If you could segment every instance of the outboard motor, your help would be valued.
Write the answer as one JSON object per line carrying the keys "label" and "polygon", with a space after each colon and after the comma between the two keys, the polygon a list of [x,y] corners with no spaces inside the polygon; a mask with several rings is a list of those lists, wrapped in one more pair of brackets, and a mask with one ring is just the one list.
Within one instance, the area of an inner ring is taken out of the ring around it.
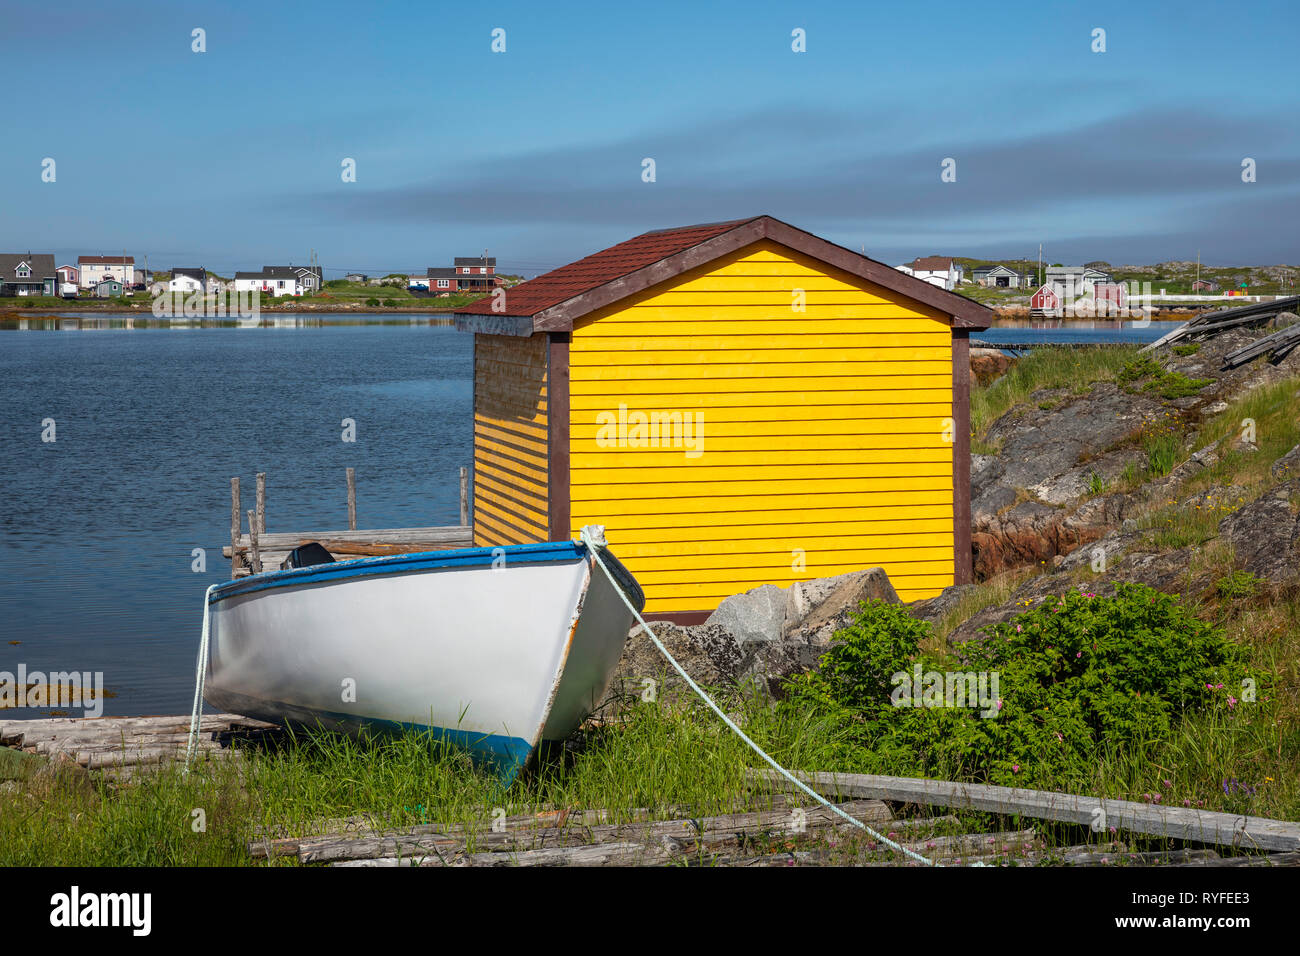
{"label": "outboard motor", "polygon": [[319,542],[310,542],[292,550],[281,564],[279,569],[286,570],[333,563],[337,560]]}

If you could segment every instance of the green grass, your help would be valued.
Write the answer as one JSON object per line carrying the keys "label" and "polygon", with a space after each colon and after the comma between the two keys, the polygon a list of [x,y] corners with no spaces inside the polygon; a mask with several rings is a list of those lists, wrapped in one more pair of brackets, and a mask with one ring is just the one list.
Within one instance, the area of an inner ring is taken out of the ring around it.
{"label": "green grass", "polygon": [[[561,808],[610,809],[613,823],[630,820],[633,809],[648,808],[659,818],[693,817],[772,807],[771,795],[748,787],[744,770],[762,765],[743,743],[699,704],[661,700],[637,704],[622,722],[583,732],[580,751],[552,757],[506,790],[491,773],[474,767],[463,753],[415,733],[365,743],[332,735],[304,735],[277,752],[255,752],[243,761],[200,760],[188,777],[172,764],[122,784],[96,778],[92,788],[0,789],[0,865],[236,866],[269,864],[247,854],[247,843],[265,838],[319,834],[322,822],[361,817],[373,826],[464,825],[471,852],[476,834],[489,831],[497,808],[512,816]],[[1049,789],[1141,800],[1144,793],[1161,792],[1166,803],[1292,819],[1300,818],[1300,720],[1240,720],[1214,713],[1183,721],[1172,736],[1129,751],[1109,753],[1090,771],[1052,780]],[[853,763],[835,758],[844,730],[808,715],[774,707],[755,695],[736,691],[720,698],[725,710],[739,717],[747,733],[784,765],[795,769],[854,771]],[[1280,604],[1269,619],[1242,624],[1242,633],[1269,655],[1279,635],[1300,633],[1300,608]],[[994,822],[992,815],[963,813],[955,831],[1035,825],[1062,844],[1102,840],[1078,829],[1027,820]],[[1295,674],[1282,681],[1286,700],[1271,703],[1294,719]],[[970,599],[970,609],[1002,598],[1005,582]],[[1221,785],[1234,778],[1255,789],[1255,794]],[[205,812],[206,830],[195,831],[195,809]],[[296,865],[295,858],[278,857],[268,865]],[[1151,848],[1151,841],[1137,841],[1132,849]]]}
{"label": "green grass", "polygon": [[1087,349],[1035,349],[1027,356],[1019,360],[1001,377],[986,387],[974,386],[971,393],[971,420],[974,444],[981,445],[991,453],[996,448],[984,444],[984,437],[992,423],[1016,405],[1028,402],[1030,394],[1042,389],[1067,388],[1079,393],[1095,382],[1115,380],[1125,366],[1137,357],[1137,346]]}

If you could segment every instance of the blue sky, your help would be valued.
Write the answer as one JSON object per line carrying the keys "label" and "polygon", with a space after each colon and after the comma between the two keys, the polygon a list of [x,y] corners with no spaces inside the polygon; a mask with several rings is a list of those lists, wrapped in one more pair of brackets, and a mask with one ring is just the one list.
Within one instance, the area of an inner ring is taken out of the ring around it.
{"label": "blue sky", "polygon": [[[1300,64],[1294,50],[1300,7],[1292,3],[890,3],[435,4],[431,3],[65,3],[58,10],[5,0],[0,78],[11,99],[0,152],[0,251],[53,251],[61,263],[81,254],[147,254],[153,269],[199,264],[220,273],[306,259],[314,247],[330,278],[348,271],[419,270],[488,249],[503,269],[533,275],[646,230],[767,213],[892,264],[920,255],[1035,256],[1041,241],[1047,261],[1152,262],[1200,257],[1213,265],[1300,262]],[[955,158],[957,182],[940,182],[940,163]],[[792,29],[806,30],[807,53],[791,52]],[[1257,161],[1257,182],[1240,180],[1245,156]],[[506,30],[506,53],[491,52],[492,29]],[[356,183],[341,181],[342,159],[356,159]],[[191,52],[194,28],[206,30],[206,53]],[[40,181],[45,157],[56,160],[56,182]],[[1097,27],[1106,30],[1106,53],[1090,50]],[[645,157],[656,162],[656,182],[640,178]]]}

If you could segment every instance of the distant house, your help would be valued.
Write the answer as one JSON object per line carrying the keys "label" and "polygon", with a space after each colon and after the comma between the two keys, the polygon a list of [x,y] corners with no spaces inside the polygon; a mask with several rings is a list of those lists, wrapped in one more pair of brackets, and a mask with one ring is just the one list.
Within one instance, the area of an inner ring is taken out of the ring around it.
{"label": "distant house", "polygon": [[116,278],[126,286],[134,286],[136,282],[134,256],[78,256],[79,285],[83,289],[92,289],[102,280],[108,278]]}
{"label": "distant house", "polygon": [[1061,297],[1057,290],[1050,284],[1044,284],[1033,295],[1030,302],[1031,314],[1035,316],[1052,317],[1059,316],[1061,309]]}
{"label": "distant house", "polygon": [[1097,283],[1109,283],[1112,278],[1110,274],[1099,269],[1083,266],[1055,266],[1046,268],[1045,282],[1057,289],[1060,295],[1072,298],[1092,294]]}
{"label": "distant house", "polygon": [[206,293],[207,287],[207,277],[206,270],[200,267],[195,268],[179,267],[172,270],[171,278],[167,285],[167,291],[174,293],[191,293],[195,292]]}
{"label": "distant house", "polygon": [[344,277],[346,282],[363,283],[367,282],[368,278],[367,274],[357,273],[349,273]]}
{"label": "distant house", "polygon": [[123,294],[123,284],[119,279],[111,278],[107,278],[101,280],[95,284],[93,291],[95,296],[101,298],[106,298],[120,296]]}
{"label": "distant house", "polygon": [[425,276],[430,292],[448,294],[462,292],[486,292],[502,284],[503,280],[495,274],[496,261],[495,257],[455,257],[453,267],[430,267]]}
{"label": "distant house", "polygon": [[323,286],[321,266],[306,267],[288,266],[264,266],[260,272],[247,271],[234,273],[234,289],[236,293],[256,291],[260,293],[275,296],[299,296],[307,292],[317,291]]}
{"label": "distant house", "polygon": [[1094,298],[1095,310],[1098,315],[1102,315],[1122,312],[1127,306],[1127,289],[1124,283],[1105,283],[1097,282],[1094,287]]}
{"label": "distant house", "polygon": [[1204,279],[1199,279],[1194,281],[1191,288],[1193,292],[1216,292],[1220,291],[1220,284],[1214,280]]}
{"label": "distant house", "polygon": [[57,294],[58,275],[53,254],[33,254],[29,252],[22,254],[12,253],[0,254],[0,296],[34,296],[44,295],[53,296]]}
{"label": "distant house", "polygon": [[60,284],[70,283],[74,284],[78,284],[79,271],[76,266],[68,265],[62,265],[57,268],[57,272]]}
{"label": "distant house", "polygon": [[907,272],[917,278],[943,289],[950,291],[963,279],[963,267],[949,257],[932,256],[916,258],[908,267]]}
{"label": "distant house", "polygon": [[990,288],[1018,288],[1027,287],[1033,279],[1029,274],[1019,272],[1002,265],[983,267],[972,270],[972,279],[976,284]]}

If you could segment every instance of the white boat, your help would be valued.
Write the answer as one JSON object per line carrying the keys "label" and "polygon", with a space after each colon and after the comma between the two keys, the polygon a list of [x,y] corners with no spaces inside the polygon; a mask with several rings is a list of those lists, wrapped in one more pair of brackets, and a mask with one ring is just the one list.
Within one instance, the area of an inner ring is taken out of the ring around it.
{"label": "white boat", "polygon": [[[203,699],[219,709],[265,720],[355,732],[362,728],[427,730],[492,761],[508,779],[532,759],[542,741],[560,740],[572,733],[605,696],[632,622],[632,613],[583,540],[432,552],[338,561],[319,551],[325,563],[253,575],[215,587],[209,595],[209,633]],[[603,545],[603,528],[586,529],[627,596],[639,611],[645,604],[639,585]]]}

